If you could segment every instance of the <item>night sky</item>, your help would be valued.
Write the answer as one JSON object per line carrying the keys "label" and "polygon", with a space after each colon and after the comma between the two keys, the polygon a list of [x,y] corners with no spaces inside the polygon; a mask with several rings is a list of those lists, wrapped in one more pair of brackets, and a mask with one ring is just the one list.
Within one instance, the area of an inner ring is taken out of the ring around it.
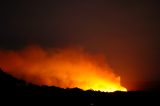
{"label": "night sky", "polygon": [[122,84],[127,87],[133,89],[142,89],[141,87],[145,88],[145,87],[154,85],[158,86],[160,79],[160,69],[159,65],[160,61],[160,35],[160,22],[159,5],[158,0],[143,0],[145,1],[137,0],[106,0],[102,1],[98,0],[55,0],[49,1],[45,0],[33,1],[6,1],[1,1],[0,6],[1,10],[0,11],[0,49],[19,49],[31,44],[36,44],[44,47],[51,48],[49,47],[56,48],[65,47],[73,45],[76,46],[80,46],[91,52],[101,52],[105,54],[107,59],[108,64],[113,68],[115,72],[121,76]]}

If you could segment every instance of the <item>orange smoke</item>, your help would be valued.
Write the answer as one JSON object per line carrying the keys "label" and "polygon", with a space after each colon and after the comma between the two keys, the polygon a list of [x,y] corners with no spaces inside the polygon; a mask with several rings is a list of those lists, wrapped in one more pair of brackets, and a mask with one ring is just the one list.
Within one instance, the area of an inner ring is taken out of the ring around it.
{"label": "orange smoke", "polygon": [[55,86],[63,88],[72,88],[76,87],[80,88],[84,90],[92,89],[97,91],[98,90],[102,91],[111,92],[119,90],[122,91],[126,91],[126,88],[122,87],[120,84],[120,77],[116,76],[105,62],[105,60],[103,56],[97,55],[92,55],[79,48],[51,49],[43,49],[39,47],[33,46],[35,47],[28,47],[22,50],[16,51],[1,50],[0,53],[0,67],[8,73],[9,73],[17,78],[22,79],[26,81],[34,84],[41,85]]}

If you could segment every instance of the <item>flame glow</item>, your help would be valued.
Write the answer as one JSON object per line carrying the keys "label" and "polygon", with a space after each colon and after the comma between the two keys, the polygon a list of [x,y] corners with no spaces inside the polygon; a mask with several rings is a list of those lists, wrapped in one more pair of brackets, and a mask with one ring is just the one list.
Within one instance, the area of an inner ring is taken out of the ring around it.
{"label": "flame glow", "polygon": [[18,78],[34,84],[41,85],[55,86],[63,88],[72,88],[76,87],[80,88],[84,90],[88,90],[90,89],[98,91],[111,92],[119,90],[120,91],[127,91],[127,89],[120,85],[120,77],[115,75],[110,67],[107,65],[104,57],[100,55],[96,55],[90,54],[86,52],[82,49],[77,48],[53,49],[46,50],[36,46],[34,47],[28,47],[22,50],[16,51],[1,50],[0,53],[0,67],[6,71],[8,73],[9,73]]}

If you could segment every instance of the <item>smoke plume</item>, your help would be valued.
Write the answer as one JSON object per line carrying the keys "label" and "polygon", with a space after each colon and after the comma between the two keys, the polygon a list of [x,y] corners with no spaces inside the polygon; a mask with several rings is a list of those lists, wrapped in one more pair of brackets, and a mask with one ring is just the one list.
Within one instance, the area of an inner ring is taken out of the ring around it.
{"label": "smoke plume", "polygon": [[0,50],[0,66],[5,72],[10,74],[19,79],[22,79],[30,83],[37,84],[35,85],[40,85],[55,86],[63,88],[72,88],[77,87],[86,90],[90,89],[110,92],[118,90],[125,91],[126,91],[126,89],[120,85],[120,77],[114,74],[112,70],[106,63],[105,57],[101,55],[97,54],[92,54],[88,52],[81,48],[71,47],[67,48],[55,49],[46,49],[36,46],[30,46],[21,50],[17,50],[13,51],[9,50]]}

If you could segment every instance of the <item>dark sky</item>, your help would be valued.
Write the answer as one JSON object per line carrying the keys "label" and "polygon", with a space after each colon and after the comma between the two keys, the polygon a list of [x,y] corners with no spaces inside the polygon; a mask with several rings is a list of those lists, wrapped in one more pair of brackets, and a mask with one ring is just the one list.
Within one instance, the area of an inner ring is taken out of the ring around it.
{"label": "dark sky", "polygon": [[24,47],[29,44],[36,44],[40,45],[44,47],[63,47],[72,45],[76,45],[81,46],[92,52],[102,52],[107,56],[108,62],[113,68],[122,78],[122,83],[127,86],[131,88],[137,88],[134,86],[145,85],[145,86],[160,82],[160,70],[159,66],[160,60],[159,61],[160,35],[160,22],[159,5],[158,0],[114,0],[106,0],[102,1],[98,0],[55,0],[49,1],[45,0],[33,1],[23,1],[19,2],[13,1],[8,1],[6,0],[0,3],[1,12],[0,19],[0,48],[15,49]]}

